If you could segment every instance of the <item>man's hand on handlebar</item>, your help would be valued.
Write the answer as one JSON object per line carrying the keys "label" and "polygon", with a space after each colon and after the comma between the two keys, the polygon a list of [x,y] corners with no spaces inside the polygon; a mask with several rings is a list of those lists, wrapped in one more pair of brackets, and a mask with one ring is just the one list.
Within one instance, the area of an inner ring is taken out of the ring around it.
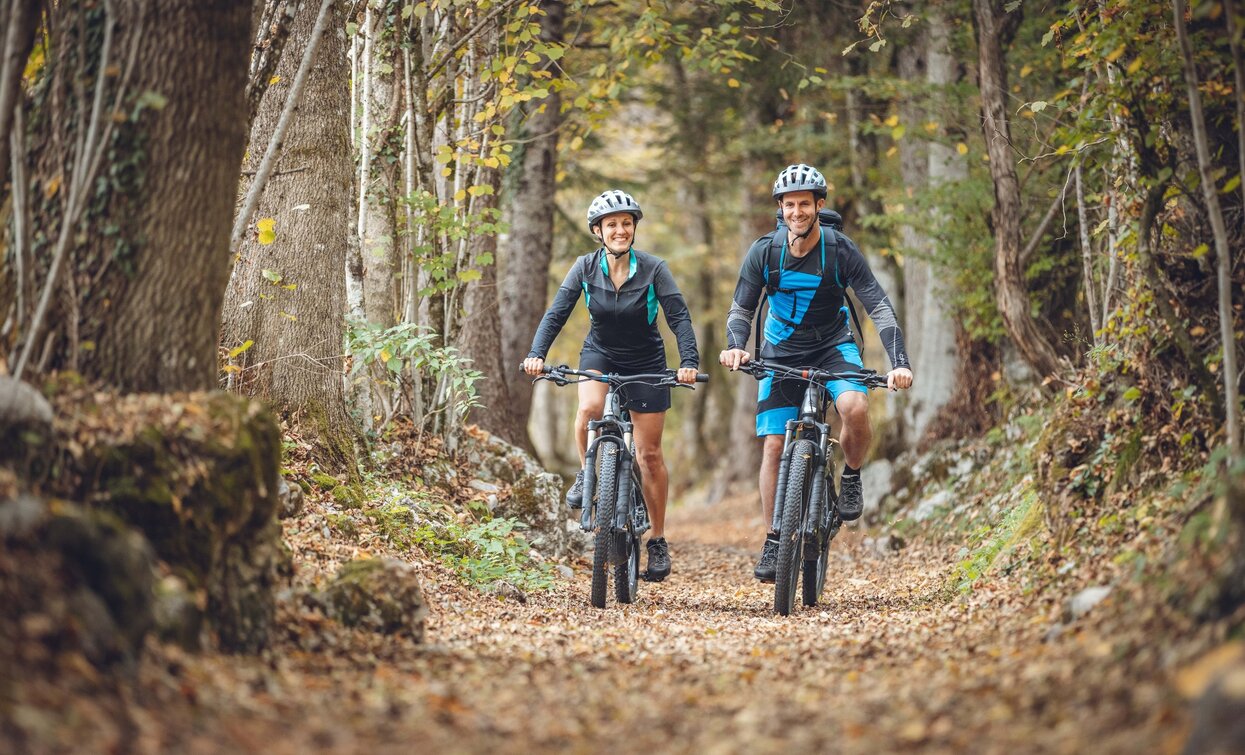
{"label": "man's hand on handlebar", "polygon": [[719,363],[733,371],[738,369],[743,365],[748,363],[751,358],[749,353],[742,349],[736,348],[723,350],[720,354]]}
{"label": "man's hand on handlebar", "polygon": [[901,389],[906,389],[910,388],[913,382],[913,374],[910,369],[901,367],[891,370],[886,376],[888,389],[893,391]]}
{"label": "man's hand on handlebar", "polygon": [[524,360],[522,367],[525,373],[532,376],[539,376],[541,373],[544,365],[544,361],[542,358],[534,357],[529,357]]}

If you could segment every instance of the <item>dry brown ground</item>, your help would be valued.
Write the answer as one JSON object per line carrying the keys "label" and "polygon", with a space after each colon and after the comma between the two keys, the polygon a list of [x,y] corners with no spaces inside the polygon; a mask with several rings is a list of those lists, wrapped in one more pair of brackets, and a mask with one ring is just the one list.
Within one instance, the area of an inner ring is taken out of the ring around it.
{"label": "dry brown ground", "polygon": [[[714,506],[675,509],[669,521],[675,572],[664,584],[642,584],[637,604],[595,611],[587,603],[587,564],[577,563],[574,578],[521,603],[468,591],[434,565],[422,564],[432,607],[425,646],[320,625],[312,615],[285,616],[289,639],[316,632],[322,649],[308,653],[287,640],[265,660],[183,657],[163,649],[143,666],[139,698],[129,705],[138,733],[126,749],[192,752],[505,752],[609,750],[623,752],[1177,752],[1188,728],[1184,704],[1162,679],[1139,682],[1115,654],[1119,646],[1089,627],[1042,641],[1059,609],[998,576],[966,596],[949,596],[943,589],[957,549],[915,542],[892,556],[876,556],[863,533],[845,530],[832,546],[834,576],[821,606],[782,619],[771,614],[772,587],[755,582],[750,575],[759,540],[754,498],[738,498]],[[295,536],[304,564],[314,557],[315,543]]]}

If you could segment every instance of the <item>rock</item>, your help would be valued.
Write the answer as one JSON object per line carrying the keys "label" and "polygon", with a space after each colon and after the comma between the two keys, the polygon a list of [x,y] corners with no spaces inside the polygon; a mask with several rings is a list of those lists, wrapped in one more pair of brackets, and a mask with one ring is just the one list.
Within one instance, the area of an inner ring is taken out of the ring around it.
{"label": "rock", "polygon": [[868,463],[861,471],[861,477],[863,489],[863,517],[870,517],[879,511],[881,501],[891,490],[892,463],[884,458]]}
{"label": "rock", "polygon": [[457,451],[474,476],[470,486],[475,490],[492,494],[508,486],[510,495],[498,494],[496,502],[491,508],[495,516],[513,518],[527,525],[524,535],[532,546],[549,558],[560,558],[578,547],[578,542],[568,537],[566,526],[566,510],[563,500],[563,482],[561,478],[544,470],[536,459],[521,449],[475,427],[471,427],[465,432]]}
{"label": "rock", "polygon": [[938,511],[947,507],[953,499],[953,495],[950,490],[942,489],[922,499],[916,506],[911,514],[911,518],[918,522],[924,521],[930,518]]}
{"label": "rock", "polygon": [[1063,612],[1065,623],[1077,620],[1089,612],[1110,594],[1113,589],[1109,586],[1095,586],[1084,589],[1065,603]]}
{"label": "rock", "polygon": [[574,575],[574,572],[572,568],[563,564],[558,564],[555,569],[561,577],[565,579],[573,579]]}
{"label": "rock", "polygon": [[520,589],[506,580],[498,580],[481,589],[487,594],[492,594],[507,600],[513,600],[526,605],[527,599],[526,594]]}
{"label": "rock", "polygon": [[296,517],[301,513],[304,507],[305,500],[302,488],[297,485],[292,485],[283,477],[279,477],[277,494],[279,503],[279,518],[284,519]]}
{"label": "rock", "polygon": [[894,534],[887,534],[871,539],[866,539],[865,544],[873,550],[878,556],[887,556],[892,555],[902,549],[906,544],[904,540],[901,536]]}
{"label": "rock", "polygon": [[[58,499],[53,507],[41,499],[24,494],[0,504],[0,604],[0,636],[15,641],[15,647],[31,643],[42,644],[53,652],[79,651],[98,668],[135,661],[153,624],[153,586],[155,561],[150,546],[138,532],[110,514]],[[28,651],[20,657],[36,657]]]}
{"label": "rock", "polygon": [[267,646],[276,608],[274,590],[290,571],[290,556],[281,542],[279,487],[280,433],[275,421],[261,402],[221,392],[167,395],[114,395],[77,391],[57,396],[57,445],[70,451],[64,454],[65,465],[49,493],[73,500],[90,500],[93,507],[112,513],[144,534],[158,557],[184,581],[190,593],[206,595],[204,635],[214,638],[223,651],[256,652]]}
{"label": "rock", "polygon": [[334,618],[346,626],[365,628],[375,632],[409,637],[417,642],[423,642],[427,609],[415,568],[406,562],[390,558],[375,558],[352,561],[342,566],[333,582],[325,592],[325,604]]}

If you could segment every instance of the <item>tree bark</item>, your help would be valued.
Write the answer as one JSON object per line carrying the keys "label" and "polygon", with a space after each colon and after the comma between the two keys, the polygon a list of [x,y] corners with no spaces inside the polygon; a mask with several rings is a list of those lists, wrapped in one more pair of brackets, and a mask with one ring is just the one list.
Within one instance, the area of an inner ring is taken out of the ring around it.
{"label": "tree bark", "polygon": [[[261,199],[256,217],[274,219],[276,239],[266,244],[248,237],[241,246],[238,267],[227,295],[224,322],[224,345],[231,348],[253,340],[253,346],[238,357],[242,391],[268,399],[293,426],[310,437],[318,463],[330,471],[356,474],[354,446],[355,433],[344,404],[342,346],[346,292],[344,272],[352,217],[349,188],[354,184],[348,131],[349,93],[347,83],[343,7],[334,2],[328,31],[322,36],[300,109],[287,134],[280,170],[272,177]],[[298,55],[284,55],[277,69],[280,78],[263,102],[251,135],[253,159],[269,141],[300,59]],[[302,51],[310,39],[319,7],[306,2],[292,25],[289,49]]]}
{"label": "tree bark", "polygon": [[[905,411],[911,444],[923,437],[934,418],[952,398],[958,388],[967,389],[956,377],[957,366],[968,359],[968,355],[957,354],[956,330],[945,292],[939,289],[931,259],[935,244],[920,228],[904,227],[905,243],[915,243],[918,254],[905,257],[903,315],[906,340],[917,377],[908,393]],[[939,93],[946,92],[962,78],[962,68],[951,53],[950,27],[940,10],[931,9],[926,40],[926,61],[924,78],[932,94],[934,107],[948,100]],[[904,182],[909,187],[927,186],[928,191],[938,191],[941,184],[964,180],[968,173],[965,159],[946,143],[931,140],[915,159],[924,158],[923,170],[914,170],[911,180],[905,171]],[[944,124],[957,122],[952,114],[935,110],[932,119]],[[953,221],[945,216],[932,218],[930,225],[936,227]],[[915,140],[910,137],[901,141],[901,149]],[[913,126],[919,121],[904,119]],[[971,345],[973,341],[965,339],[961,343]]]}
{"label": "tree bark", "polygon": [[399,193],[398,161],[382,162],[377,155],[400,153],[398,129],[400,99],[395,84],[395,72],[398,68],[397,48],[381,36],[382,17],[367,33],[375,37],[368,55],[364,96],[367,100],[364,109],[370,116],[361,133],[368,159],[362,167],[359,218],[359,234],[363,267],[364,308],[368,321],[390,328],[398,322],[401,310],[395,278],[396,198]]}
{"label": "tree bark", "polygon": [[[463,325],[459,337],[459,347],[464,357],[471,360],[471,366],[485,375],[476,385],[481,406],[474,410],[469,419],[483,428],[509,442],[531,451],[532,446],[527,436],[525,420],[521,420],[515,408],[509,387],[517,378],[517,362],[503,365],[502,330],[498,298],[496,257],[497,237],[490,234],[475,234],[469,241],[471,266],[481,272],[481,278],[465,284]],[[473,204],[473,211],[480,212],[497,207],[497,197],[496,193],[478,196]],[[476,180],[481,185],[496,185],[498,180],[497,170],[483,169]],[[525,384],[513,393],[530,397],[530,391]]]}
{"label": "tree bark", "polygon": [[973,0],[979,59],[979,80],[982,102],[983,127],[995,197],[995,205],[992,214],[996,245],[995,266],[995,296],[1006,330],[1027,363],[1043,376],[1055,375],[1063,371],[1063,363],[1030,314],[1030,303],[1020,259],[1020,234],[1021,198],[1007,115],[1007,78],[1003,47],[1010,43],[1019,22],[1019,9],[1005,14],[1002,0]]}
{"label": "tree bark", "polygon": [[13,122],[14,111],[19,99],[21,78],[35,39],[35,32],[39,16],[39,0],[0,0],[0,49],[0,186],[4,185],[4,178],[9,168],[9,135]]}
{"label": "tree bark", "polygon": [[[151,0],[99,5],[59,4],[48,7],[50,88],[38,120],[56,127],[42,131],[31,146],[32,184],[45,188],[36,194],[35,222],[52,236],[66,234],[64,275],[55,280],[46,333],[35,336],[30,368],[74,368],[88,378],[128,392],[199,390],[213,388],[217,378],[217,326],[228,270],[228,236],[245,136],[246,110],[244,98],[251,4],[243,1],[199,3]],[[62,227],[70,191],[89,191],[79,223]],[[115,76],[98,76],[103,39],[110,39],[111,52],[103,63],[119,73]],[[48,243],[36,263],[40,287],[48,282]],[[100,32],[111,22],[116,33],[110,38]],[[115,120],[113,112],[132,113],[126,120]]]}
{"label": "tree bark", "polygon": [[1231,302],[1231,273],[1232,263],[1226,227],[1213,174],[1213,166],[1192,49],[1185,22],[1186,5],[1184,0],[1173,0],[1173,8],[1175,27],[1182,53],[1182,59],[1188,93],[1190,114],[1202,189],[1214,239],[1217,262],[1218,302],[1223,359],[1222,366],[1227,439],[1233,459],[1239,458],[1241,450],[1239,407],[1233,313]]}
{"label": "tree bark", "polygon": [[[522,155],[508,168],[515,178],[512,190],[506,196],[510,231],[502,250],[500,279],[502,284],[498,292],[501,314],[503,370],[514,370],[525,356],[543,313],[548,294],[555,211],[558,132],[563,121],[560,94],[552,91],[527,117],[516,138],[524,143],[518,148]],[[546,14],[540,19],[543,42],[560,42],[563,37],[565,6],[562,0],[546,0],[540,5]],[[517,420],[525,428],[531,412],[532,390],[514,391],[512,406]]]}

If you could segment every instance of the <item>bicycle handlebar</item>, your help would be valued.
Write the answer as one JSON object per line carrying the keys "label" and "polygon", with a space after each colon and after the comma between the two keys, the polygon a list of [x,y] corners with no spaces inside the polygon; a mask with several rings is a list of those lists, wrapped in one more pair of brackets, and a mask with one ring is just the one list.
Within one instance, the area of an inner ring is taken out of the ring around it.
{"label": "bicycle handlebar", "polygon": [[786,377],[806,380],[823,384],[835,380],[846,380],[859,382],[870,388],[884,388],[889,386],[885,375],[880,375],[874,370],[862,368],[858,371],[833,372],[814,368],[798,368],[758,359],[754,359],[740,366],[739,370],[749,373],[759,380],[774,372],[781,373]]}
{"label": "bicycle handlebar", "polygon": [[[565,365],[543,365],[540,375],[534,379],[548,379],[556,383],[563,384],[580,381],[566,381],[568,375],[578,377],[584,380],[591,380],[620,386],[628,383],[639,382],[658,387],[686,387],[690,389],[691,385],[676,381],[676,370],[667,370],[661,373],[622,375],[614,373],[601,373],[577,370]],[[697,372],[696,383],[708,383],[709,374]]]}

